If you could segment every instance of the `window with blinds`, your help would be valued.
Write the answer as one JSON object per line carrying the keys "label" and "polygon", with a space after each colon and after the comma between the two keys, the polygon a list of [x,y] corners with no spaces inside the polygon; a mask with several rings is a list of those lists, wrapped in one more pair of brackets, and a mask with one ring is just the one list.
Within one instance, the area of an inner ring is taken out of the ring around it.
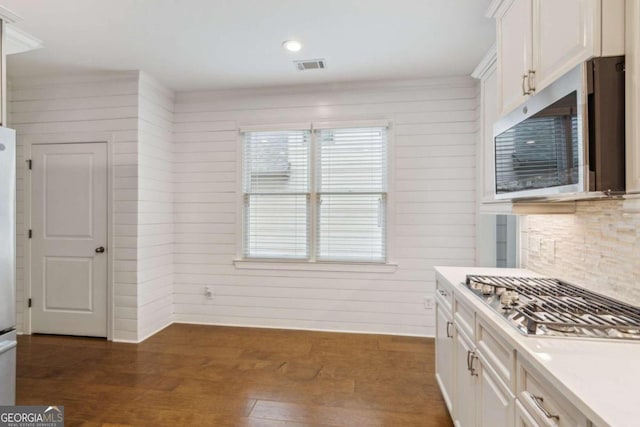
{"label": "window with blinds", "polygon": [[365,261],[380,262],[386,260],[386,193],[387,171],[387,144],[385,128],[355,128],[353,129],[324,129],[316,131],[316,179],[318,214],[316,225],[316,255],[319,260]]}
{"label": "window with blinds", "polygon": [[244,202],[244,253],[245,257],[306,259],[309,257],[310,203],[310,170],[309,165],[310,155],[310,130],[301,131],[263,132],[248,132],[244,134],[243,166]]}
{"label": "window with blinds", "polygon": [[387,144],[387,127],[341,129],[318,129],[313,134],[308,130],[273,132],[245,132],[243,138],[244,245],[244,256],[248,258],[284,258],[329,261],[385,262],[386,258]]}

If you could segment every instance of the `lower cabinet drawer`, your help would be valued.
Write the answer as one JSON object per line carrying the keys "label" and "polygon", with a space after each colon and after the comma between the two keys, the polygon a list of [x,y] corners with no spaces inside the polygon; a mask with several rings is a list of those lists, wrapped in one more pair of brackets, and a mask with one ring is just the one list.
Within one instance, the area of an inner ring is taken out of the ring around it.
{"label": "lower cabinet drawer", "polygon": [[515,416],[516,418],[515,427],[542,427],[535,420],[532,415],[528,413],[528,412],[517,399],[515,402]]}
{"label": "lower cabinet drawer", "polygon": [[438,297],[449,312],[452,312],[453,298],[453,288],[445,281],[441,280],[437,280],[436,285],[436,297]]}
{"label": "lower cabinet drawer", "polygon": [[537,371],[526,361],[518,360],[518,372],[517,397],[528,414],[537,421],[539,426],[544,427],[587,427],[589,423],[585,416],[544,379],[544,376]]}
{"label": "lower cabinet drawer", "polygon": [[493,329],[481,318],[477,316],[476,323],[477,324],[476,331],[476,341],[478,349],[482,354],[490,363],[503,382],[508,386],[510,391],[514,394],[516,385],[516,356],[515,350]]}
{"label": "lower cabinet drawer", "polygon": [[454,295],[453,308],[454,321],[459,328],[465,332],[467,336],[471,338],[472,341],[475,341],[475,311],[457,297],[457,295]]}

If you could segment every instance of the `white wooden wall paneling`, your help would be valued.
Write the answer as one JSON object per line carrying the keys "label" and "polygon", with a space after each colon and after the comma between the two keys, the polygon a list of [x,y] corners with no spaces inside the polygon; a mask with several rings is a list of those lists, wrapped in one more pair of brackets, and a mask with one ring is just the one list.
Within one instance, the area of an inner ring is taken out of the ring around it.
{"label": "white wooden wall paneling", "polygon": [[[440,264],[472,265],[475,257],[475,163],[475,141],[477,129],[477,89],[470,79],[460,78],[393,87],[334,88],[268,90],[257,93],[189,93],[176,95],[174,134],[175,321],[203,323],[426,335],[433,335],[433,313],[424,309],[422,297],[434,294],[435,278],[431,267]],[[237,251],[237,222],[241,220],[237,202],[239,188],[236,159],[239,127],[254,124],[330,120],[353,120],[388,119],[392,122],[394,152],[390,187],[397,189],[393,194],[393,251],[390,258],[399,266],[395,273],[270,270],[266,271],[237,269],[231,263]],[[204,286],[214,287],[214,299],[208,302],[203,295]]]}
{"label": "white wooden wall paneling", "polygon": [[55,142],[83,142],[92,141],[96,134],[110,134],[113,140],[111,159],[113,167],[114,210],[112,232],[113,244],[114,320],[113,339],[137,340],[137,313],[136,302],[137,288],[136,259],[137,239],[127,226],[137,214],[129,205],[119,205],[120,202],[135,201],[137,192],[136,170],[137,166],[137,143],[138,135],[136,113],[138,106],[137,86],[138,82],[137,75],[129,73],[119,77],[105,76],[92,82],[47,81],[27,81],[10,85],[9,96],[9,126],[17,129],[18,157],[18,172],[17,195],[18,206],[17,301],[17,325],[19,331],[25,331],[26,307],[26,300],[29,296],[26,284],[24,243],[27,224],[25,216],[25,187],[24,178],[26,174],[23,140],[27,137],[32,143]]}
{"label": "white wooden wall paneling", "polygon": [[138,245],[138,339],[142,340],[173,322],[173,292],[174,256],[173,235],[174,227],[172,141],[173,111],[173,93],[144,72],[140,74],[139,91],[139,148],[138,181],[139,185],[137,205]]}
{"label": "white wooden wall paneling", "polygon": [[[52,134],[82,141],[82,136],[97,131],[114,131],[115,193],[114,266],[117,339],[136,341],[149,335],[172,321],[423,335],[433,335],[433,313],[423,309],[422,297],[434,294],[433,265],[472,265],[474,258],[474,170],[477,94],[475,82],[467,78],[436,79],[407,82],[319,86],[273,90],[183,93],[175,95],[144,73],[49,81],[31,81],[11,90],[11,121],[21,134],[45,139]],[[390,180],[390,208],[392,261],[398,264],[396,273],[270,270],[238,270],[231,264],[237,252],[238,207],[237,156],[238,128],[243,125],[329,120],[360,120],[387,119],[392,121],[393,153]],[[214,287],[214,301],[204,299],[203,286]],[[24,271],[18,270],[19,280],[23,280]],[[25,183],[18,181],[20,192]]]}

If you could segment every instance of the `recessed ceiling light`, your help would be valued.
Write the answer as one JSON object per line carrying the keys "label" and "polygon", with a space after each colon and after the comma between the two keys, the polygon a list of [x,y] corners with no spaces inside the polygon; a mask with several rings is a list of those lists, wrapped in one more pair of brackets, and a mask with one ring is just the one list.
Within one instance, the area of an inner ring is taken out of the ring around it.
{"label": "recessed ceiling light", "polygon": [[282,43],[282,46],[287,50],[292,52],[296,52],[300,50],[302,46],[300,42],[295,40],[287,40]]}

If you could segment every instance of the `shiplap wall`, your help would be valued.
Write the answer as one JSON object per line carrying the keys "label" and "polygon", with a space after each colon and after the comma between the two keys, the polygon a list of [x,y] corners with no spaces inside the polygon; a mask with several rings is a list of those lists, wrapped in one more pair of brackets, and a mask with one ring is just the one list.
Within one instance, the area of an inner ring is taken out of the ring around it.
{"label": "shiplap wall", "polygon": [[138,336],[141,341],[172,322],[173,308],[173,200],[172,149],[173,93],[143,71],[140,76],[139,108],[138,193],[137,209],[138,215],[137,277],[138,283]]}
{"label": "shiplap wall", "polygon": [[108,136],[112,141],[113,186],[115,202],[113,235],[115,247],[111,248],[114,261],[114,290],[115,313],[113,337],[120,340],[137,340],[137,226],[138,112],[139,72],[123,73],[36,80],[12,80],[8,94],[8,125],[17,130],[17,331],[23,331],[25,327],[26,299],[29,295],[25,289],[25,230],[29,228],[25,215],[25,142],[87,142],[104,140]]}
{"label": "shiplap wall", "polygon": [[[424,308],[423,297],[434,295],[434,265],[473,265],[475,256],[475,147],[477,127],[477,86],[471,78],[451,78],[380,84],[361,84],[221,92],[177,93],[174,114],[174,186],[175,256],[174,321],[204,323],[424,335],[434,335],[434,314]],[[238,206],[239,182],[239,126],[326,120],[358,120],[387,119],[392,121],[391,140],[392,149],[389,204],[390,260],[399,266],[394,273],[361,272],[266,270],[237,269],[232,263],[238,251],[241,214]],[[204,286],[212,286],[215,295],[212,300],[204,299]]]}

